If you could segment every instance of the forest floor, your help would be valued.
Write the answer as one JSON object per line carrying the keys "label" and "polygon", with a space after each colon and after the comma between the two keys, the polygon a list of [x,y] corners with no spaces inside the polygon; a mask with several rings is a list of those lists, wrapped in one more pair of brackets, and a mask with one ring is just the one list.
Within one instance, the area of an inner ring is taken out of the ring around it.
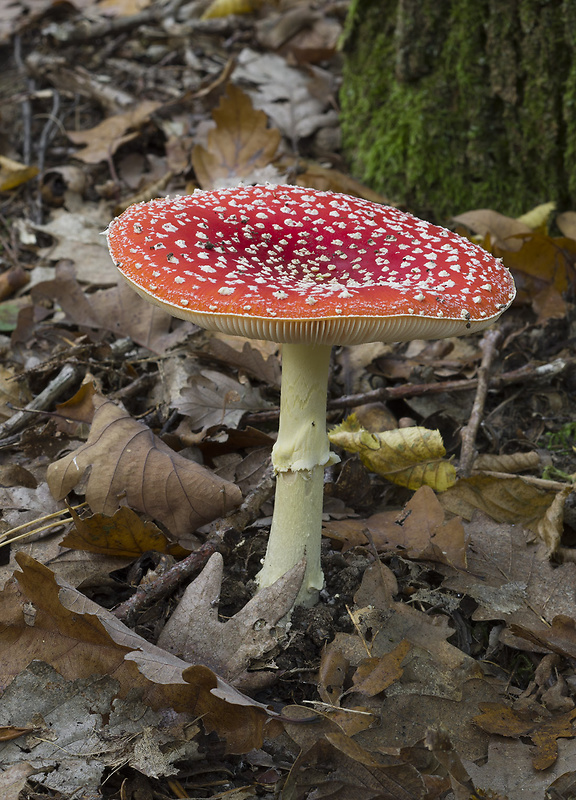
{"label": "forest floor", "polygon": [[[0,795],[7,800],[106,798],[141,800],[176,798],[386,800],[576,798],[576,521],[574,495],[576,424],[575,314],[576,213],[546,204],[513,221],[494,210],[456,209],[446,224],[490,249],[512,270],[519,293],[514,304],[488,332],[463,338],[334,348],[328,400],[329,428],[355,413],[361,427],[380,436],[397,429],[408,447],[415,430],[440,430],[446,455],[425,448],[416,465],[449,471],[448,485],[399,484],[385,458],[374,473],[347,447],[337,447],[341,461],[326,470],[323,554],[325,584],[316,607],[295,609],[288,627],[284,623],[296,590],[293,577],[253,598],[254,580],[265,552],[274,496],[269,454],[277,431],[281,354],[277,344],[206,332],[148,304],[120,280],[101,232],[130,204],[160,196],[247,183],[292,183],[386,202],[348,175],[339,144],[338,101],[347,2],[203,2],[127,0],[13,0],[0,8],[0,589]],[[226,509],[205,488],[206,475],[217,478],[243,505]]]}

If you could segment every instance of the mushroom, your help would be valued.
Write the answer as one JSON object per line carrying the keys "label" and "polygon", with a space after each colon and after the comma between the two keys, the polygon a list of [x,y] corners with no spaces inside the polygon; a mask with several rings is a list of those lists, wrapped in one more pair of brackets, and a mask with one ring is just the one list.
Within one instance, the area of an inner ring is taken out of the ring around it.
{"label": "mushroom", "polygon": [[279,433],[271,455],[277,479],[274,513],[266,556],[256,579],[260,587],[269,586],[305,557],[307,571],[296,603],[313,606],[324,583],[320,560],[324,467],[339,460],[330,450],[326,430],[326,403],[331,347],[377,341],[387,342],[449,337],[479,331],[493,323],[511,303],[516,293],[511,275],[500,261],[475,244],[447,230],[396,209],[354,197],[295,186],[265,185],[196,192],[187,196],[157,199],[130,207],[108,227],[108,243],[115,264],[137,292],[175,316],[190,320],[206,329],[282,343],[282,382]]}

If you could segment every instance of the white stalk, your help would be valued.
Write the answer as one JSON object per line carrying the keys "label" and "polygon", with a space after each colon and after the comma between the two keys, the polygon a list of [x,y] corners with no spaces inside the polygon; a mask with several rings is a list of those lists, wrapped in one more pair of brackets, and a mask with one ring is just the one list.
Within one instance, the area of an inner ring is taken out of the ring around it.
{"label": "white stalk", "polygon": [[336,454],[331,454],[326,429],[326,400],[331,347],[326,345],[284,344],[282,354],[282,381],[279,431],[277,441],[272,452],[272,460],[277,477],[274,511],[268,546],[263,566],[257,577],[260,588],[271,585],[302,559],[306,557],[306,569],[303,584],[295,604],[310,606],[314,604],[323,585],[323,575],[320,563],[324,473],[325,466],[338,460]]}

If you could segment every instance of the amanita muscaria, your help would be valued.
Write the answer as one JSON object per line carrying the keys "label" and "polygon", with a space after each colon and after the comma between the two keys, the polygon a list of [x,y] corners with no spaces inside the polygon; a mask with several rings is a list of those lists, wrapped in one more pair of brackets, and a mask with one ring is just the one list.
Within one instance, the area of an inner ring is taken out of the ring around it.
{"label": "amanita muscaria", "polygon": [[304,557],[308,564],[297,603],[313,605],[323,584],[320,557],[324,467],[338,459],[330,452],[326,429],[326,401],[331,347],[377,341],[387,342],[450,337],[481,330],[495,321],[510,304],[516,294],[512,277],[502,263],[480,247],[451,232],[393,208],[345,195],[286,185],[264,185],[206,191],[134,205],[111,223],[108,230],[109,249],[121,273],[142,296],[178,317],[187,319],[206,329],[283,343],[281,407],[278,437],[272,455],[277,481],[274,513],[266,557],[257,578],[260,587],[270,585]]}

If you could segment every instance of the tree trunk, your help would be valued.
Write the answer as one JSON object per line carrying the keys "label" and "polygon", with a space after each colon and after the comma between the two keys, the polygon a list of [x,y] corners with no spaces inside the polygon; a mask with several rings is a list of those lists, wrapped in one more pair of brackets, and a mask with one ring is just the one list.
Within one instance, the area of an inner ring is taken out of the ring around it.
{"label": "tree trunk", "polygon": [[345,69],[341,98],[344,147],[353,174],[374,189],[422,215],[439,219],[473,208],[488,207],[515,216],[542,202],[555,200],[561,208],[576,208],[576,0],[353,0],[344,41]]}

